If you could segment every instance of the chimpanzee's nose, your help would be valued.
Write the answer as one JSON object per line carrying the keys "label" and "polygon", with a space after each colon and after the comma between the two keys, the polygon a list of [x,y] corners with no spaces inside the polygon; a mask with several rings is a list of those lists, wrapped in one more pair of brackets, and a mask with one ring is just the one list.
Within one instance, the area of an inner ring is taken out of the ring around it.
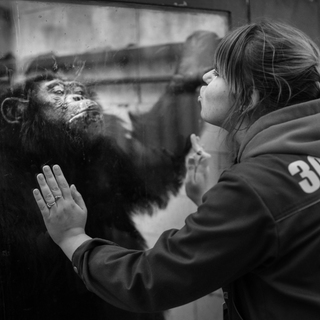
{"label": "chimpanzee's nose", "polygon": [[74,101],[79,101],[84,100],[84,97],[81,95],[73,95],[72,98]]}

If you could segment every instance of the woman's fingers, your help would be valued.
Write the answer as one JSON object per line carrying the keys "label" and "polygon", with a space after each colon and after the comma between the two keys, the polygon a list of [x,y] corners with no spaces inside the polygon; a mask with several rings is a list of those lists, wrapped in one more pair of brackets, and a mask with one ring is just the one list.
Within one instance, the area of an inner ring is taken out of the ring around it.
{"label": "woman's fingers", "polygon": [[[47,198],[55,201],[62,197],[66,199],[70,199],[72,198],[69,186],[65,178],[61,169],[58,165],[54,165],[52,169],[47,165],[43,167],[43,171],[45,179],[43,182],[42,178],[40,173],[38,176],[38,181],[45,201],[47,201]],[[49,194],[53,195],[51,198]]]}
{"label": "woman's fingers", "polygon": [[212,158],[211,157],[211,155],[207,152],[204,149],[202,145],[200,145],[200,138],[194,134],[193,133],[190,137],[190,139],[192,146],[193,151],[194,153],[189,157],[194,159],[194,164],[196,168],[200,165],[205,166],[208,164],[208,159]]}
{"label": "woman's fingers", "polygon": [[65,178],[63,173],[59,165],[55,165],[53,166],[53,170],[55,177],[56,181],[61,191],[64,198],[67,199],[72,199],[72,197],[69,185],[66,179]]}
{"label": "woman's fingers", "polygon": [[55,204],[55,200],[54,196],[51,191],[50,187],[48,186],[47,181],[44,175],[42,174],[38,174],[37,176],[37,180],[40,188],[41,190],[42,196],[44,201],[48,207],[49,208]]}
{"label": "woman's fingers", "polygon": [[71,191],[72,196],[77,205],[83,210],[86,210],[86,206],[81,194],[78,192],[75,186],[76,185],[71,185],[70,189]]}
{"label": "woman's fingers", "polygon": [[47,209],[49,209],[55,205],[59,198],[70,199],[72,198],[70,189],[68,184],[63,174],[61,169],[58,165],[54,165],[52,171],[49,166],[43,166],[43,174],[38,174],[37,179],[41,192],[41,193],[36,188],[33,193],[39,207],[42,213],[47,213]]}
{"label": "woman's fingers", "polygon": [[211,155],[205,151],[203,146],[200,143],[200,138],[194,134],[193,133],[190,137],[190,139],[193,151],[201,158],[205,158],[207,159],[211,157]]}
{"label": "woman's fingers", "polygon": [[188,158],[187,165],[187,181],[190,182],[194,183],[194,180],[197,167],[196,164],[195,160],[192,156]]}
{"label": "woman's fingers", "polygon": [[48,167],[47,165],[43,167],[43,171],[46,179],[46,182],[49,188],[50,189],[55,201],[62,197],[62,192],[58,185],[56,180],[49,166]]}
{"label": "woman's fingers", "polygon": [[194,134],[193,133],[190,137],[191,143],[193,149],[197,154],[203,151],[203,147],[200,144],[200,138]]}
{"label": "woman's fingers", "polygon": [[46,203],[43,198],[40,191],[38,189],[34,189],[33,192],[34,197],[41,212],[43,216],[47,217],[49,214],[49,208],[48,208]]}

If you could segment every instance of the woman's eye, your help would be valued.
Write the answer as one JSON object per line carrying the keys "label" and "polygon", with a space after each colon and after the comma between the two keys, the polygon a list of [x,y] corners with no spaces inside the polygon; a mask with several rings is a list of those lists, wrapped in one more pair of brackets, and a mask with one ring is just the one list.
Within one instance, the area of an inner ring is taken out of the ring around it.
{"label": "woman's eye", "polygon": [[213,72],[213,76],[218,77],[219,77],[219,74],[216,69],[213,69],[212,74]]}

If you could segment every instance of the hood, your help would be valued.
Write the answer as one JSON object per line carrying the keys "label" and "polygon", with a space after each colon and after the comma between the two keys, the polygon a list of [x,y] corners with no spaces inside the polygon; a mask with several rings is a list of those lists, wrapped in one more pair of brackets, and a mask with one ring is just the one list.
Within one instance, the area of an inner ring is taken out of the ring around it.
{"label": "hood", "polygon": [[239,163],[246,158],[266,154],[305,154],[320,157],[320,99],[287,107],[268,114],[262,117],[251,126],[244,138],[243,142],[241,143],[237,159]]}

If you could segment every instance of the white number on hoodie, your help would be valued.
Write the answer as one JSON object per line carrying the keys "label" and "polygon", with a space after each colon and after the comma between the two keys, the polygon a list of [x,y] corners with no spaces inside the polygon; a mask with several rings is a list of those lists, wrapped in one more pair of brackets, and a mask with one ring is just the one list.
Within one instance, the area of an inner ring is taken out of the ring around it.
{"label": "white number on hoodie", "polygon": [[[320,178],[319,180],[320,172],[320,159],[314,157],[308,156],[309,165],[306,161],[298,160],[289,164],[288,169],[292,176],[299,174],[301,178],[299,184],[303,191],[307,193],[312,193],[320,188]],[[311,169],[310,167],[311,164]]]}

